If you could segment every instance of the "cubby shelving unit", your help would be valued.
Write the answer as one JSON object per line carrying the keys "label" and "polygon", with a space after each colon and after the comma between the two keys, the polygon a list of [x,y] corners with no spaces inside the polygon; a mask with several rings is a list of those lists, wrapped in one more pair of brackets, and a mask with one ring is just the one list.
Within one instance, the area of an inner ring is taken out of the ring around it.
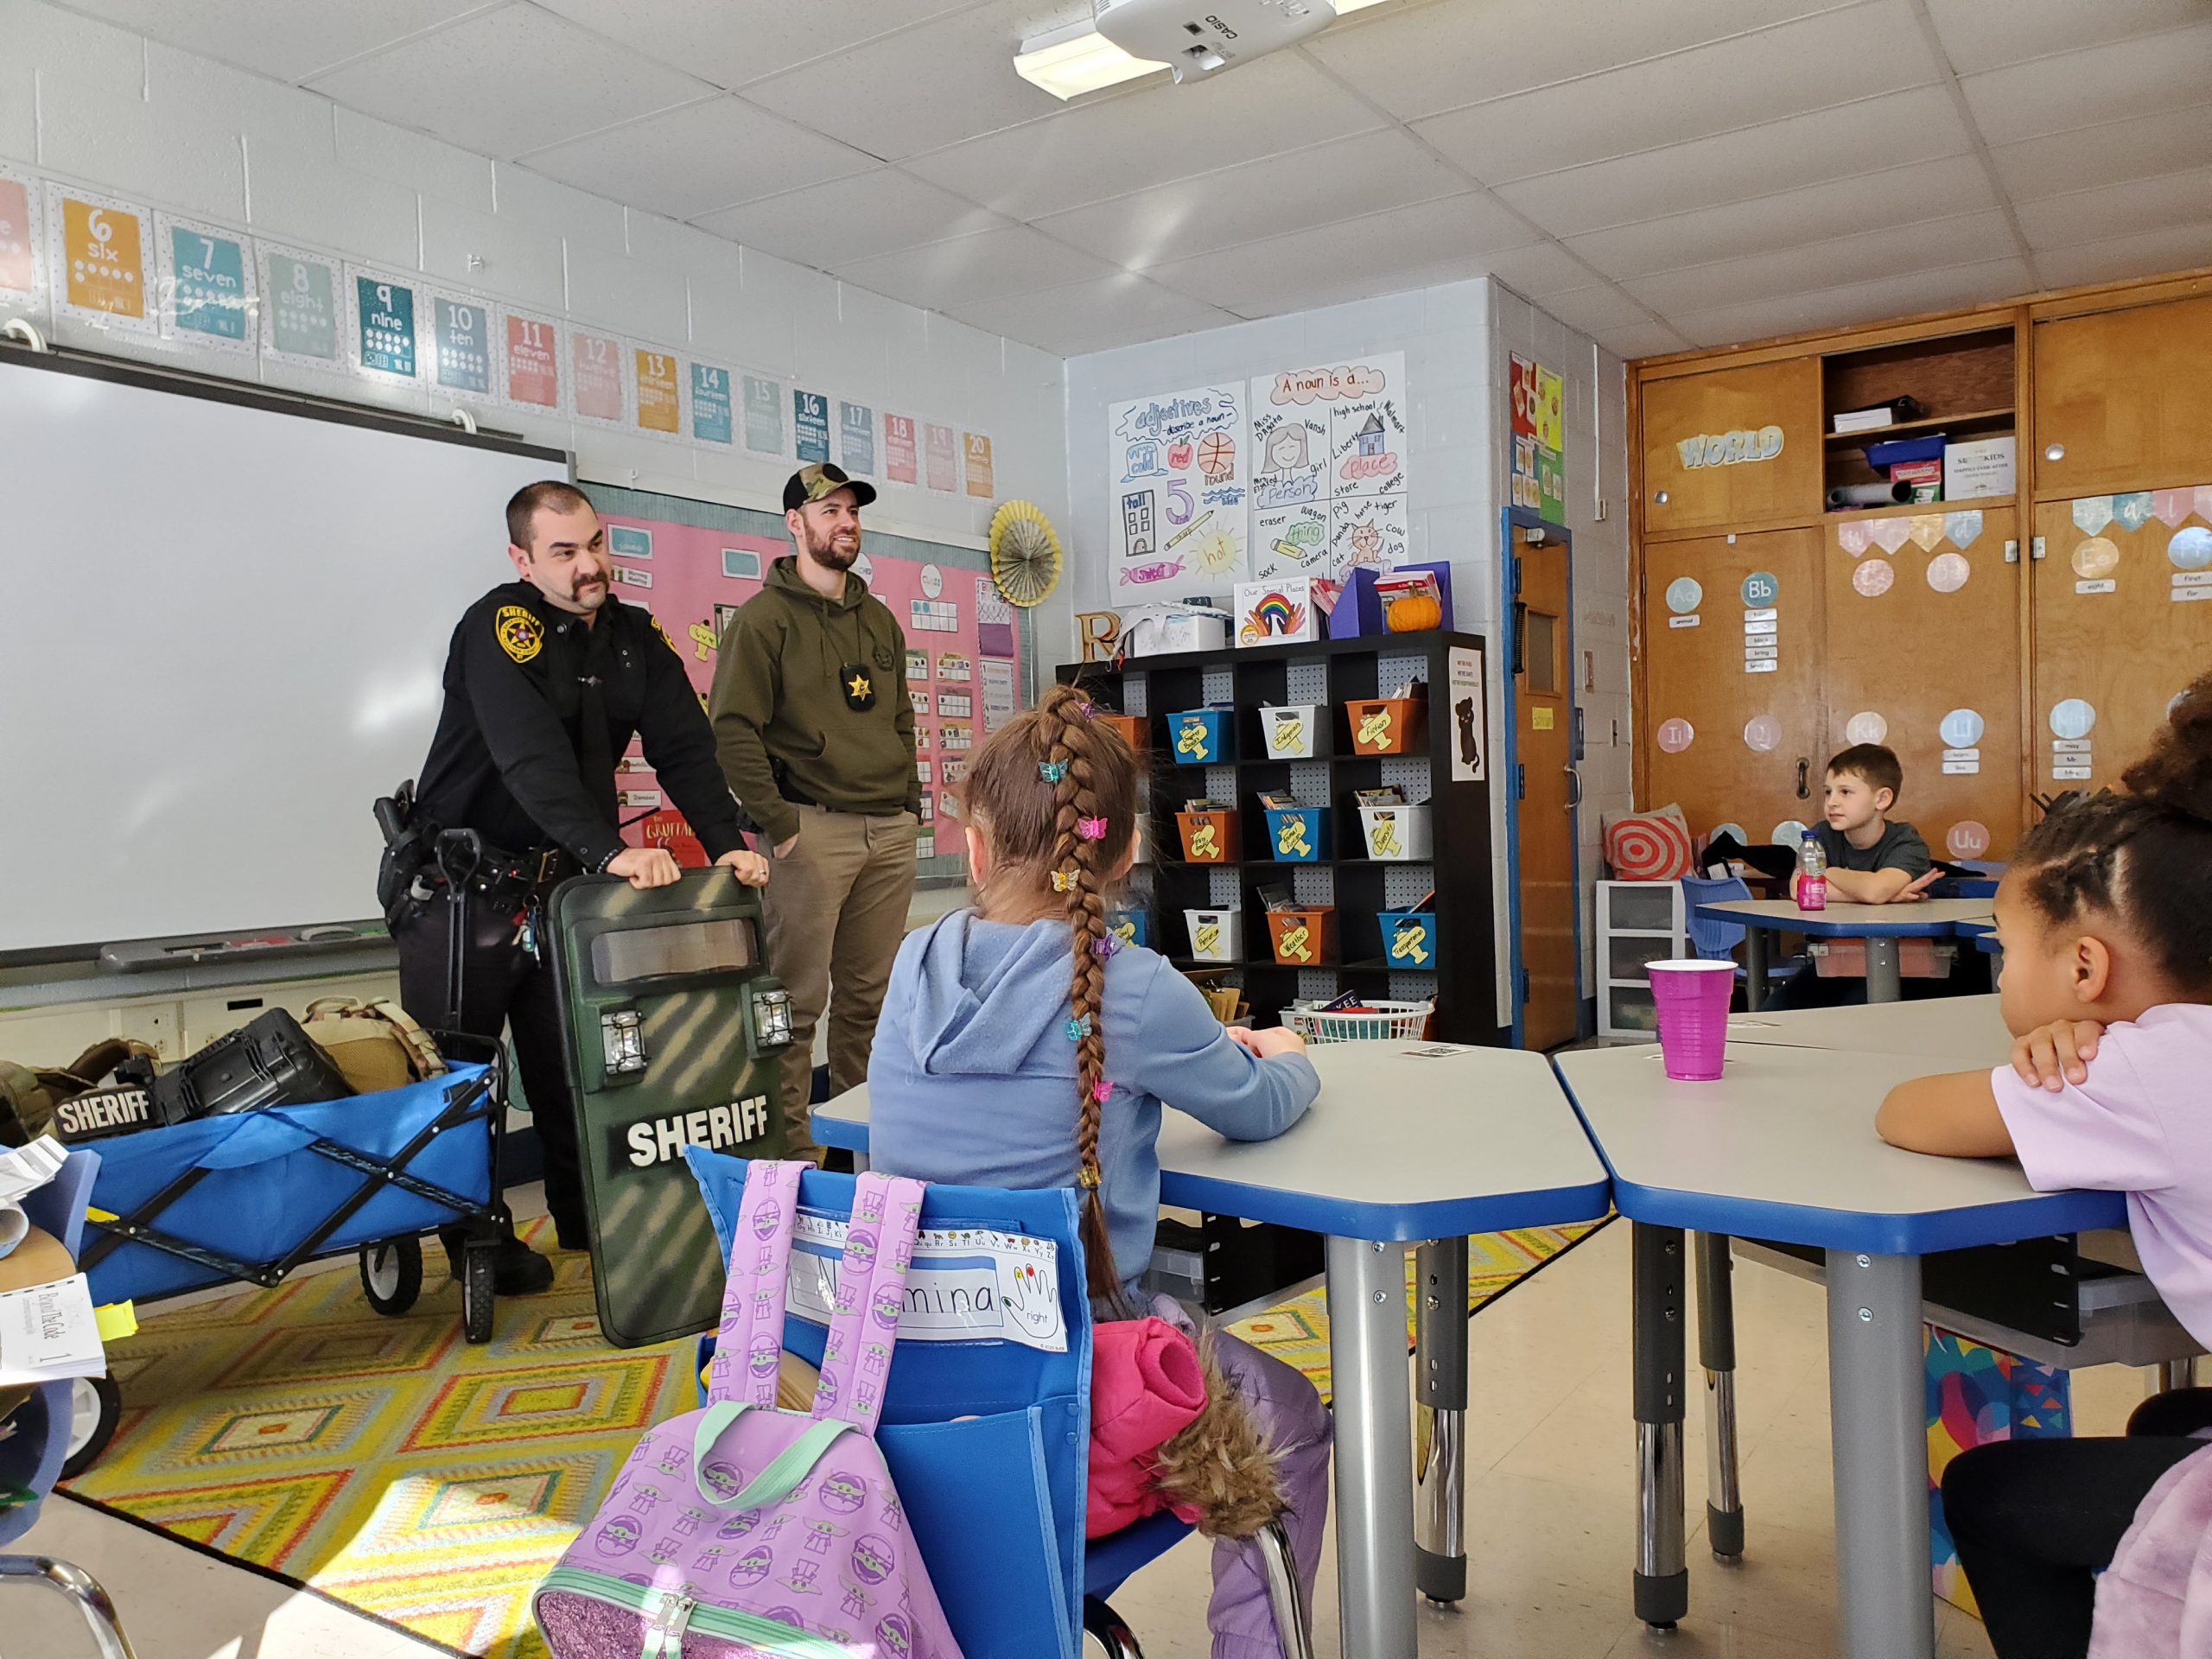
{"label": "cubby shelving unit", "polygon": [[[1181,969],[1223,976],[1242,988],[1257,1023],[1276,1023],[1284,1007],[1300,997],[1327,999],[1348,989],[1372,998],[1437,1001],[1434,1034],[1442,1040],[1491,1044],[1501,1039],[1496,1015],[1490,780],[1454,781],[1453,760],[1462,726],[1446,702],[1450,649],[1482,650],[1480,637],[1434,631],[1129,658],[1120,664],[1063,664],[1058,677],[1085,687],[1101,705],[1147,720],[1150,739],[1144,801],[1145,848],[1122,903],[1147,911],[1150,944]],[[1343,710],[1348,702],[1388,696],[1407,682],[1419,682],[1430,696],[1425,734],[1412,753],[1388,757],[1354,754]],[[1339,962],[1310,968],[1274,963],[1260,890],[1286,885],[1300,902],[1335,906]],[[1396,784],[1412,803],[1430,803],[1433,844],[1427,859],[1382,861],[1368,857],[1354,791]],[[1304,805],[1331,807],[1326,856],[1302,863],[1272,858],[1258,794],[1286,791]],[[1233,803],[1240,811],[1238,857],[1221,864],[1185,861],[1173,814],[1186,799]],[[1310,705],[1324,708],[1332,724],[1328,754],[1312,760],[1269,760],[1260,726],[1262,706]],[[1232,758],[1217,766],[1177,765],[1168,715],[1217,704],[1234,705]],[[1411,907],[1434,889],[1436,965],[1409,971],[1388,963],[1379,913]],[[1193,958],[1185,912],[1231,907],[1243,913],[1243,958],[1230,965]],[[1471,728],[1478,758],[1486,741],[1478,708]]]}

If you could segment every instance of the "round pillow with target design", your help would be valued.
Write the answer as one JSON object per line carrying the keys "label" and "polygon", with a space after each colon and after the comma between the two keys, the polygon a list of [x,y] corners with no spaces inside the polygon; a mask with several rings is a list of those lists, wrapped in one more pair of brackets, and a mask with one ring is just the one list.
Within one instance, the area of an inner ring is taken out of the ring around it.
{"label": "round pillow with target design", "polygon": [[1608,819],[1604,827],[1605,857],[1616,880],[1655,881],[1676,880],[1694,869],[1693,845],[1686,820],[1677,805]]}

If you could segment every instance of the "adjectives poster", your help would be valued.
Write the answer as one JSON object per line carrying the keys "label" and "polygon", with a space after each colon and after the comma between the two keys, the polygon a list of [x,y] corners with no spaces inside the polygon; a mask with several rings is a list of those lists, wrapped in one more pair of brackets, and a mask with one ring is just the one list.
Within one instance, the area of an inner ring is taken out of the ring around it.
{"label": "adjectives poster", "polygon": [[1348,363],[1287,372],[1254,379],[1251,386],[1253,458],[1253,564],[1261,581],[1301,575],[1341,579],[1360,565],[1391,569],[1407,553],[1408,487],[1403,354],[1393,353]]}
{"label": "adjectives poster", "polygon": [[1109,410],[1109,455],[1114,602],[1135,602],[1153,593],[1163,594],[1226,588],[1249,575],[1247,541],[1247,423],[1243,388],[1231,385],[1208,387],[1116,404]]}

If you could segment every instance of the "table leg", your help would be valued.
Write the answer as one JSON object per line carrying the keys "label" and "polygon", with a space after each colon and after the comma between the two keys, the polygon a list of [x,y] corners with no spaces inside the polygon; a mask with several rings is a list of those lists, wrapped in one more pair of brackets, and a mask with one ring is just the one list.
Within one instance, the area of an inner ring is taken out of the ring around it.
{"label": "table leg", "polygon": [[1934,1645],[1925,1429],[1921,1262],[1917,1256],[1871,1255],[1831,1249],[1826,1255],[1840,1649],[1846,1659],[1930,1659]]}
{"label": "table leg", "polygon": [[1636,1616],[1649,1625],[1671,1630],[1688,1611],[1688,1578],[1685,1558],[1683,1445],[1685,1344],[1683,1311],[1686,1302],[1682,1230],[1634,1223],[1632,1235],[1633,1371],[1637,1449],[1637,1555],[1633,1590]]}
{"label": "table leg", "polygon": [[1745,1528],[1739,1487],[1731,1242],[1728,1236],[1699,1232],[1695,1241],[1701,1363],[1705,1373],[1708,1459],[1707,1530],[1713,1554],[1721,1560],[1734,1560],[1744,1554]]}
{"label": "table leg", "polygon": [[1866,949],[1867,996],[1870,1004],[1897,1001],[1902,998],[1898,941],[1892,938],[1869,938],[1864,941]]}
{"label": "table leg", "polygon": [[1423,1597],[1438,1603],[1457,1602],[1466,1594],[1466,1562],[1464,1541],[1465,1421],[1468,1399],[1469,1325],[1465,1301],[1468,1280],[1468,1242],[1461,1236],[1425,1243],[1416,1249],[1414,1418],[1415,1472],[1414,1529],[1416,1586]]}
{"label": "table leg", "polygon": [[1766,929],[1753,926],[1745,928],[1746,965],[1746,1007],[1748,1011],[1756,1012],[1764,1008],[1767,996],[1769,940]]}
{"label": "table leg", "polygon": [[1332,1236],[1325,1246],[1335,1397],[1337,1529],[1340,1636],[1343,1652],[1366,1659],[1414,1659],[1417,1653],[1412,1517],[1411,1420],[1405,1357],[1403,1256],[1401,1247]]}

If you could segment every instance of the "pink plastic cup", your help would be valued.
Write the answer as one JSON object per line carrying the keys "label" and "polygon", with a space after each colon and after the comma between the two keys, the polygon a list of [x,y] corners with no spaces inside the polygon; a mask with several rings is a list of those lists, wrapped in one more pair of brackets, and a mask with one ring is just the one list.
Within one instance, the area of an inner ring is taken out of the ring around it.
{"label": "pink plastic cup", "polygon": [[1656,1013],[1659,1038],[1665,1072],[1670,1079],[1689,1081],[1713,1080],[1722,1077],[1730,1004],[1736,976],[1733,963],[1694,958],[1655,961],[1648,964]]}

